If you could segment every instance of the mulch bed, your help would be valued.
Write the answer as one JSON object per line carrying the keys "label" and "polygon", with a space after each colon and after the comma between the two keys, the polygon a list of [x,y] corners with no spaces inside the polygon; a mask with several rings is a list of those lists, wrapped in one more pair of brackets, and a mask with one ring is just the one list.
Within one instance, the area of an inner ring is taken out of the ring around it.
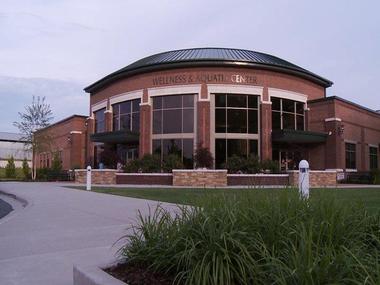
{"label": "mulch bed", "polygon": [[115,266],[104,270],[105,271],[114,277],[130,285],[169,285],[173,284],[174,279],[173,277],[169,277],[161,273],[153,272],[145,268],[139,266],[127,264],[119,264]]}

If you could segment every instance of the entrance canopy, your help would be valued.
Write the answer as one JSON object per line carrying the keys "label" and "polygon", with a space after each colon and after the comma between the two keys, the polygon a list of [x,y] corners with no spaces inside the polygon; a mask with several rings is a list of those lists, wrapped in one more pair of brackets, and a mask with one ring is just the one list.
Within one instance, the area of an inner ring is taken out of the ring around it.
{"label": "entrance canopy", "polygon": [[281,130],[274,130],[272,133],[272,142],[281,143],[287,143],[306,144],[321,143],[325,143],[327,139],[328,134],[326,133],[315,132],[296,130],[285,129]]}
{"label": "entrance canopy", "polygon": [[124,143],[138,143],[139,141],[139,133],[125,130],[124,130],[119,131],[105,132],[91,134],[90,138],[92,142],[113,143],[117,144]]}

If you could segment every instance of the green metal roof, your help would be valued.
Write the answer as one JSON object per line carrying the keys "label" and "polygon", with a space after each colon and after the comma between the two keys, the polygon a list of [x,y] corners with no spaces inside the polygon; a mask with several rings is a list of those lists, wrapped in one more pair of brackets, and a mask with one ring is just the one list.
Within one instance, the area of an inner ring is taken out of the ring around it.
{"label": "green metal roof", "polygon": [[324,133],[298,130],[282,129],[284,130],[273,130],[272,133],[272,142],[283,143],[296,143],[303,144],[318,143],[322,143],[326,142],[328,134]]}
{"label": "green metal roof", "polygon": [[120,78],[131,76],[137,74],[154,71],[175,68],[209,66],[224,66],[266,69],[296,75],[310,80],[325,87],[330,87],[333,83],[326,79],[307,70],[285,60],[272,55],[254,51],[240,49],[226,48],[192,48],[165,52],[149,56],[139,60],[105,77],[85,88],[86,92],[92,93],[102,88],[108,84]]}
{"label": "green metal roof", "polygon": [[115,131],[109,132],[95,133],[90,136],[90,138],[92,142],[113,143],[137,143],[139,140],[139,134],[135,132],[125,131],[127,130],[124,130],[120,131]]}

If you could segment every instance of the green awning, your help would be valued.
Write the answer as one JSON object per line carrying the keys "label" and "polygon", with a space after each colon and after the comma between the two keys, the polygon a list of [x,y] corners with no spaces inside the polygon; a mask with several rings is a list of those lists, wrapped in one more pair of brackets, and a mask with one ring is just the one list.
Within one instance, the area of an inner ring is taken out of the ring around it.
{"label": "green awning", "polygon": [[123,130],[121,131],[115,131],[109,132],[95,133],[90,136],[90,138],[92,142],[113,143],[138,143],[139,141],[139,134],[140,133]]}
{"label": "green awning", "polygon": [[318,143],[322,143],[326,142],[328,134],[326,133],[296,130],[284,129],[282,130],[276,130],[272,131],[272,142],[283,143],[292,143],[305,144]]}

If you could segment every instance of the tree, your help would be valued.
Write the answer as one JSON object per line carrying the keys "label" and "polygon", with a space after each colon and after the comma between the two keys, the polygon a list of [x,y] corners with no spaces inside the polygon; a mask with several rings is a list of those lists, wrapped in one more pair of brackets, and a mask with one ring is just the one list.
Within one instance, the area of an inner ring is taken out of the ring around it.
{"label": "tree", "polygon": [[22,164],[22,168],[23,174],[25,179],[27,180],[29,179],[30,169],[29,164],[26,158],[25,157]]}
{"label": "tree", "polygon": [[25,112],[19,112],[20,121],[12,123],[19,129],[19,132],[23,135],[22,139],[26,141],[25,146],[26,149],[32,152],[32,179],[35,180],[36,176],[36,153],[40,151],[49,143],[49,139],[46,135],[40,134],[36,134],[37,131],[48,126],[53,118],[51,108],[50,110],[50,105],[45,102],[45,97],[33,96],[32,104],[25,107]]}
{"label": "tree", "polygon": [[59,152],[55,152],[53,157],[51,169],[51,174],[53,179],[59,179],[59,177],[62,171],[62,162],[60,157],[58,153]]}
{"label": "tree", "polygon": [[16,169],[13,156],[11,156],[8,160],[5,169],[5,174],[7,178],[15,178],[16,176]]}

